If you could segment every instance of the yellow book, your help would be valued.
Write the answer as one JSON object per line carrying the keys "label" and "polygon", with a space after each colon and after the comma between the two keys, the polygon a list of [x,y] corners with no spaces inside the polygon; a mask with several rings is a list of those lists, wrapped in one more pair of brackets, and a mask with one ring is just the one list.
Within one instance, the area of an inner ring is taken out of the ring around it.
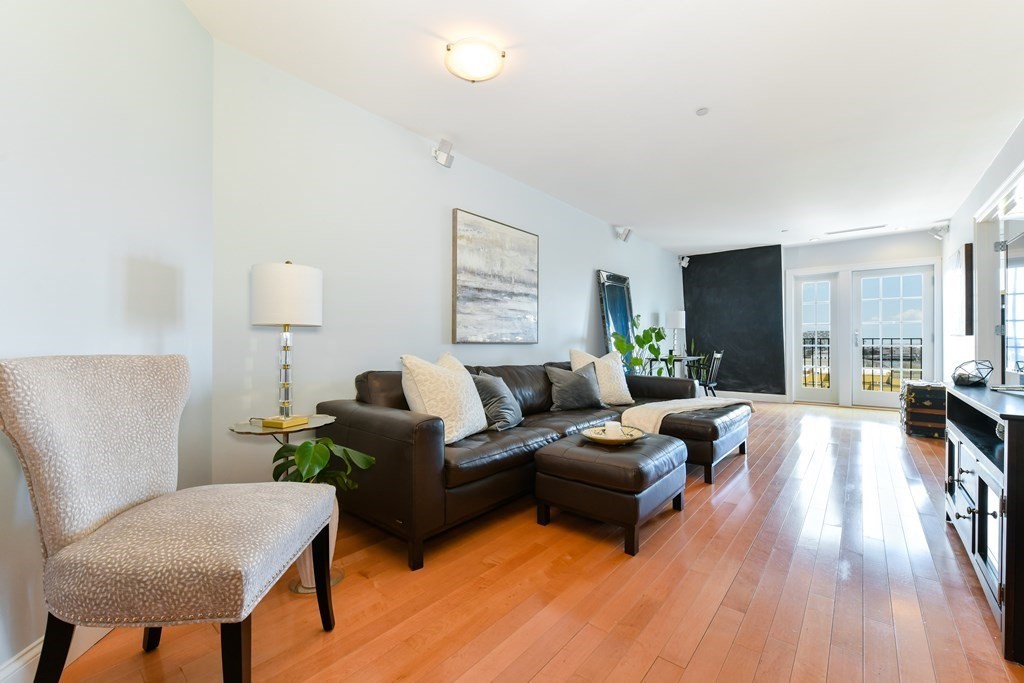
{"label": "yellow book", "polygon": [[265,428],[284,429],[307,424],[309,420],[307,416],[295,416],[289,417],[273,416],[262,419],[262,426]]}

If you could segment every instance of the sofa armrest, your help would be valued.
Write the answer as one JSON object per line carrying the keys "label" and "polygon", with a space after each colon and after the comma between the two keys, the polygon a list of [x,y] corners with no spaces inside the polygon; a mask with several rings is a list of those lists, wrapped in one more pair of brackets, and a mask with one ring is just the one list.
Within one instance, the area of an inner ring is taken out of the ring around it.
{"label": "sofa armrest", "polygon": [[376,459],[374,466],[367,470],[354,469],[350,477],[358,483],[358,489],[341,492],[341,502],[344,509],[382,527],[407,541],[421,545],[423,539],[443,526],[445,514],[444,432],[442,418],[401,409],[363,403],[353,400],[334,400],[317,404],[317,413],[335,416],[335,422],[317,430],[317,437],[330,437],[335,443],[367,453]]}
{"label": "sofa armrest", "polygon": [[697,382],[693,379],[635,375],[626,375],[627,385],[632,395],[637,398],[651,398],[664,400],[694,398],[696,394]]}

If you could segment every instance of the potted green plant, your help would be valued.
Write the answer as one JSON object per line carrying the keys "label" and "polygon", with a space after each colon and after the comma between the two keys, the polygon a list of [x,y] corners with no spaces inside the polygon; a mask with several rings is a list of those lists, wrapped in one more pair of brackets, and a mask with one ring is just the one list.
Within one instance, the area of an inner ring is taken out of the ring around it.
{"label": "potted green plant", "polygon": [[[375,457],[336,444],[329,438],[323,437],[296,444],[284,443],[273,456],[274,467],[273,478],[277,481],[285,481],[332,484],[338,491],[357,489],[358,483],[350,478],[354,466],[365,471],[375,464]],[[300,578],[300,592],[311,592],[315,590],[311,549],[307,546],[296,562]],[[338,506],[336,497],[330,520],[330,540],[329,555],[333,562],[338,524]],[[336,468],[326,469],[332,461],[340,465]]]}
{"label": "potted green plant", "polygon": [[[612,340],[614,348],[622,355],[626,372],[630,374],[642,374],[645,367],[651,359],[664,360],[664,366],[658,365],[656,369],[657,376],[662,376],[667,369],[668,376],[672,377],[675,373],[675,355],[671,350],[667,356],[662,356],[661,343],[665,341],[667,337],[664,327],[652,326],[641,329],[641,317],[638,313],[630,322],[633,333],[632,340],[617,332],[612,333]],[[656,368],[650,367],[652,374]]]}

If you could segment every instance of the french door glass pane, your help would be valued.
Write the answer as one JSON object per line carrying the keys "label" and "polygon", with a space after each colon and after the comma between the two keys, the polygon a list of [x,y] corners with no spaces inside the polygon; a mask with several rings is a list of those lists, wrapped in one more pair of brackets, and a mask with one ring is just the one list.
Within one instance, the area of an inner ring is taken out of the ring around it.
{"label": "french door glass pane", "polygon": [[830,357],[831,353],[830,330],[831,283],[827,281],[803,283],[801,290],[803,319],[801,320],[803,347],[802,382],[803,387],[826,389],[830,387]]}
{"label": "french door glass pane", "polygon": [[919,274],[898,276],[865,277],[861,281],[861,371],[862,389],[869,391],[899,392],[904,380],[922,378],[923,342],[923,276]]}

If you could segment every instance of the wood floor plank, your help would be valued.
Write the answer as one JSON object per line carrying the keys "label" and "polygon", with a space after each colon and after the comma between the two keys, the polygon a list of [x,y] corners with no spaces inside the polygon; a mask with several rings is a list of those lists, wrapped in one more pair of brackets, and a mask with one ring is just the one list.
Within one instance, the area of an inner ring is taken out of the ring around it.
{"label": "wood floor plank", "polygon": [[681,680],[684,670],[676,665],[661,658],[657,658],[655,662],[647,673],[643,679],[643,683],[674,683]]}
{"label": "wood floor plank", "polygon": [[793,681],[819,681],[827,678],[831,641],[830,634],[835,602],[830,598],[813,593],[809,595],[796,652],[792,676]]}
{"label": "wood floor plank", "polygon": [[[532,500],[518,500],[428,542],[425,569],[408,572],[403,545],[383,532],[343,514],[335,566],[345,568],[346,579],[333,589],[338,628],[321,632],[313,599],[288,593],[291,569],[258,606],[253,617],[253,681],[617,681],[815,681],[1024,680],[1024,669],[1001,660],[997,629],[967,556],[943,516],[944,447],[941,441],[906,437],[893,412],[760,403],[751,422],[747,458],[730,456],[718,466],[715,485],[704,484],[701,468],[690,468],[686,482],[686,507],[680,514],[667,507],[641,528],[641,552],[634,558],[622,553],[622,529],[561,512],[544,528],[535,523]],[[160,649],[144,656],[135,629],[117,629],[65,671],[65,681],[207,681],[220,679],[218,626],[206,624],[166,628]]]}

